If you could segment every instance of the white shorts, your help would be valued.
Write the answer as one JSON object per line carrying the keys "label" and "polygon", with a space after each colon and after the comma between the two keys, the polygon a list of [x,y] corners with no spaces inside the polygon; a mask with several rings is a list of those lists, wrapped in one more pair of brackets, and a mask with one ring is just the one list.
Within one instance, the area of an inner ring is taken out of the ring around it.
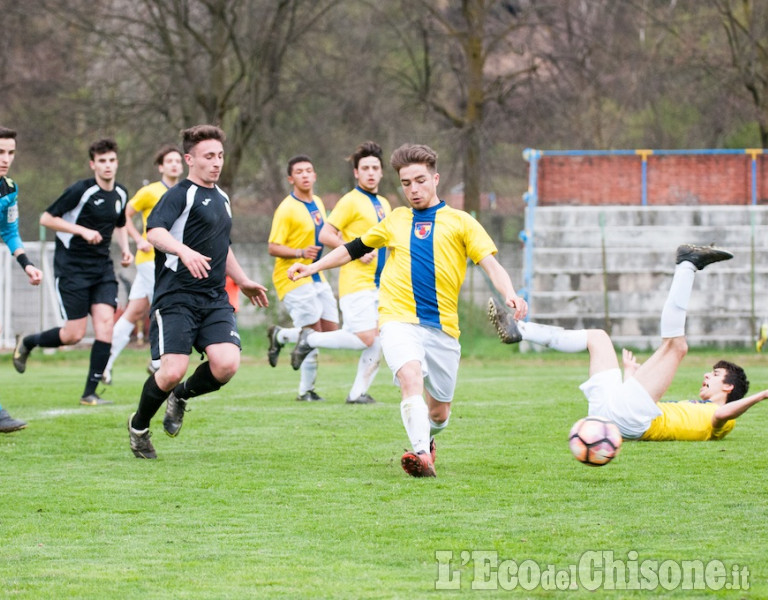
{"label": "white shorts", "polygon": [[588,401],[589,405],[588,415],[593,416],[601,416],[614,422],[625,439],[636,439],[641,437],[647,430],[654,419],[662,414],[662,412],[645,389],[633,378],[622,382],[622,374],[620,369],[616,368],[597,373],[580,386]]}
{"label": "white shorts", "polygon": [[315,324],[321,319],[335,323],[339,323],[339,313],[337,304],[330,285],[326,282],[311,282],[288,292],[283,298],[283,302],[292,320],[294,327],[303,327]]}
{"label": "white shorts", "polygon": [[148,261],[136,265],[136,276],[131,286],[130,292],[128,297],[129,301],[132,300],[147,298],[151,304],[154,295],[155,273],[155,265],[154,261]]}
{"label": "white shorts", "polygon": [[369,289],[346,295],[339,299],[339,304],[343,318],[343,329],[355,333],[378,329],[378,289]]}
{"label": "white shorts", "polygon": [[421,364],[425,387],[434,399],[441,402],[451,402],[454,395],[461,353],[459,341],[438,329],[415,324],[396,322],[387,322],[381,326],[380,335],[382,350],[386,361],[394,376],[395,385],[399,385],[396,374],[405,363],[416,360]]}

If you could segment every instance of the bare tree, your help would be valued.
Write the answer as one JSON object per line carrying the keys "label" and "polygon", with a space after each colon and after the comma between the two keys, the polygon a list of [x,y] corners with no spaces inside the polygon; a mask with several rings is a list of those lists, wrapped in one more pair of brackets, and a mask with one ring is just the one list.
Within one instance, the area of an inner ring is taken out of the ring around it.
{"label": "bare tree", "polygon": [[[479,212],[484,173],[483,157],[493,135],[488,129],[488,113],[493,106],[505,109],[510,98],[524,79],[536,69],[524,43],[530,27],[520,3],[492,0],[463,0],[459,3],[418,0],[420,12],[411,22],[418,45],[412,44],[407,49],[408,62],[400,72],[400,79],[413,98],[422,103],[458,132],[463,176],[465,211]],[[414,13],[412,2],[409,9],[403,8],[403,14]]]}
{"label": "bare tree", "polygon": [[72,27],[79,29],[103,48],[100,59],[93,66],[97,77],[108,77],[113,71],[125,75],[108,97],[115,111],[141,118],[148,115],[152,121],[158,116],[177,130],[202,121],[218,124],[228,133],[228,157],[221,184],[229,187],[235,180],[249,145],[254,144],[268,163],[273,163],[274,122],[284,100],[285,68],[291,59],[291,53],[340,0],[107,0],[97,3],[47,0],[47,8]]}

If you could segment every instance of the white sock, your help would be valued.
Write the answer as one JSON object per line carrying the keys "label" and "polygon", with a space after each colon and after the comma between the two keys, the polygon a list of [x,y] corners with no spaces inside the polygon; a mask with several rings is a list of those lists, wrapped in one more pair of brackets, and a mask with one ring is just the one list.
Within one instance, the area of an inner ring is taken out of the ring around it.
{"label": "white sock", "polygon": [[281,328],[281,330],[277,333],[276,337],[278,342],[282,344],[289,343],[296,343],[302,328]]}
{"label": "white sock", "polygon": [[421,395],[415,395],[401,400],[401,415],[405,428],[413,449],[416,453],[429,451],[430,429],[428,414],[428,408],[426,403]]}
{"label": "white sock", "polygon": [[130,341],[130,336],[136,326],[122,315],[114,325],[112,343],[109,360],[104,370],[111,371],[114,363],[118,356]]}
{"label": "white sock", "polygon": [[364,343],[357,335],[342,329],[325,332],[314,332],[308,335],[306,340],[309,345],[314,348],[341,349],[362,350],[368,347]]}
{"label": "white sock", "polygon": [[568,353],[580,352],[587,349],[587,334],[586,330],[567,330],[560,327],[520,321],[516,324],[522,335],[524,340],[551,348],[552,349]]}
{"label": "white sock", "polygon": [[378,335],[374,340],[370,347],[366,347],[361,354],[358,364],[357,374],[352,387],[349,393],[349,398],[355,400],[368,391],[379,369],[381,353],[381,347]]}
{"label": "white sock", "polygon": [[318,368],[318,353],[317,349],[313,349],[307,356],[301,365],[300,370],[299,395],[303,395],[308,391],[314,389]]}
{"label": "white sock", "polygon": [[685,335],[685,326],[687,310],[694,282],[696,267],[686,260],[676,266],[671,286],[662,311],[660,327],[662,338],[679,337]]}
{"label": "white sock", "polygon": [[429,419],[430,431],[430,436],[433,437],[438,434],[447,427],[450,419],[450,414],[446,420],[439,424],[435,423],[432,419]]}

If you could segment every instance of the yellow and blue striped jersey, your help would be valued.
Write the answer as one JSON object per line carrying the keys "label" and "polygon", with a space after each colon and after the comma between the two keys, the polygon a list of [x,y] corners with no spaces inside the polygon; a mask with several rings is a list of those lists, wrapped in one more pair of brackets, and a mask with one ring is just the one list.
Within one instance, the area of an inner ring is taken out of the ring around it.
{"label": "yellow and blue striped jersey", "polygon": [[646,441],[700,441],[719,440],[726,436],[735,427],[735,420],[729,420],[721,427],[715,430],[712,426],[712,417],[720,405],[707,401],[685,401],[681,402],[660,402],[656,404],[663,413],[654,419],[649,427],[640,439]]}
{"label": "yellow and blue striped jersey", "polygon": [[[268,242],[284,245],[293,248],[304,248],[314,245],[321,246],[318,238],[320,230],[325,222],[326,211],[323,203],[319,196],[313,196],[313,201],[308,203],[302,201],[291,194],[280,203],[274,214]],[[327,281],[322,273],[295,281],[290,280],[287,275],[288,268],[297,261],[310,265],[313,259],[288,258],[276,257],[272,277],[276,292],[280,301],[290,291],[313,281]],[[315,260],[319,260],[322,254],[321,250]]]}
{"label": "yellow and blue striped jersey", "polygon": [[[344,195],[335,206],[328,217],[327,222],[339,230],[345,243],[349,242],[359,237],[391,213],[391,208],[387,199],[382,196],[371,194],[358,187]],[[352,261],[340,268],[338,285],[340,297],[363,290],[374,289],[379,286],[379,282],[386,258],[386,248],[380,248],[375,259],[366,265],[358,260]]]}
{"label": "yellow and blue striped jersey", "polygon": [[459,338],[458,297],[466,272],[468,258],[476,263],[497,252],[497,248],[483,227],[466,212],[454,209],[441,202],[435,206],[421,211],[403,207],[397,208],[385,219],[361,236],[362,243],[373,248],[389,247],[390,253],[382,274],[379,299],[379,325],[392,321],[411,323],[438,328],[454,338]]}
{"label": "yellow and blue striped jersey", "polygon": [[[136,212],[141,214],[143,228],[142,231],[142,237],[146,239],[147,225],[147,218],[160,199],[169,188],[163,181],[158,181],[147,185],[139,189],[129,203]],[[135,265],[154,260],[154,248],[147,252],[143,251],[137,249],[135,257]]]}

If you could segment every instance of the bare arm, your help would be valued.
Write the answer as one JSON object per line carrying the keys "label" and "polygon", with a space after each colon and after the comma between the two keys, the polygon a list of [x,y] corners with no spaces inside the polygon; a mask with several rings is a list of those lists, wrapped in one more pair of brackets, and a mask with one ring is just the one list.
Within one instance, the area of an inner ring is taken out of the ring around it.
{"label": "bare arm", "polygon": [[294,263],[288,270],[288,276],[291,280],[295,280],[310,276],[320,271],[341,266],[350,262],[351,258],[350,254],[346,247],[342,245],[336,248],[319,260],[308,265],[303,263]]}
{"label": "bare arm", "polygon": [[321,243],[333,249],[343,244],[344,243],[343,238],[339,230],[331,224],[326,222],[321,229],[318,237]]}
{"label": "bare arm", "polygon": [[302,258],[315,259],[322,247],[313,245],[303,248],[294,248],[284,245],[271,242],[268,245],[268,251],[271,256],[282,258],[291,258],[300,259]]}
{"label": "bare arm", "polygon": [[125,227],[116,227],[114,230],[114,236],[116,239],[121,250],[121,265],[125,267],[130,265],[132,262],[134,257],[130,249],[128,242],[128,235]]}
{"label": "bare arm", "polygon": [[210,265],[211,258],[203,255],[197,252],[174,238],[167,229],[158,227],[149,230],[147,238],[152,245],[158,250],[167,254],[177,255],[193,277],[198,278],[207,278]]}
{"label": "bare arm", "polygon": [[249,299],[251,303],[266,308],[269,304],[266,292],[266,288],[262,285],[250,279],[239,264],[230,246],[227,257],[226,266],[226,274],[231,277],[241,290]]}
{"label": "bare arm", "polygon": [[133,219],[138,214],[134,207],[129,203],[126,207],[125,213],[126,217],[126,223],[125,228],[128,235],[135,242],[137,250],[147,252],[151,250],[151,245],[142,235],[135,226]]}
{"label": "bare arm", "polygon": [[496,259],[493,255],[488,255],[478,263],[488,275],[492,283],[496,289],[505,299],[505,303],[509,308],[514,309],[514,318],[517,320],[524,318],[527,313],[528,307],[526,302],[522,297],[518,296],[507,272]]}
{"label": "bare arm", "polygon": [[715,412],[712,418],[712,424],[713,428],[717,428],[721,427],[729,420],[735,419],[743,414],[750,408],[768,397],[768,388],[748,397],[742,399],[727,403],[719,407]]}
{"label": "bare arm", "polygon": [[[25,272],[29,279],[29,283],[32,285],[38,285],[41,283],[43,275],[42,271],[33,265],[29,263],[24,269]],[[19,255],[26,254],[24,248],[18,248],[13,254],[14,257],[18,259]]]}
{"label": "bare arm", "polygon": [[53,216],[46,211],[41,216],[39,221],[41,225],[53,230],[80,236],[90,244],[99,244],[103,239],[101,235],[97,230],[89,229],[79,225],[67,221],[60,217]]}

